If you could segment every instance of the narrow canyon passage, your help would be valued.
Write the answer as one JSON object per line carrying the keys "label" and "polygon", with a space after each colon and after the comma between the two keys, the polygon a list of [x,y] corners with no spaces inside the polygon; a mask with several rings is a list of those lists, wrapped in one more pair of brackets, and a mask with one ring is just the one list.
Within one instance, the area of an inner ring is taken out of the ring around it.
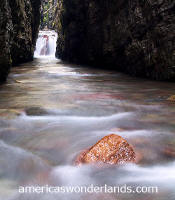
{"label": "narrow canyon passage", "polygon": [[[129,199],[138,200],[153,199],[166,200],[164,199],[174,200],[175,196],[174,190],[175,180],[175,151],[174,147],[175,143],[175,108],[172,102],[167,101],[167,98],[174,93],[175,83],[156,82],[134,78],[116,72],[69,64],[57,59],[52,57],[48,58],[38,58],[33,61],[12,69],[6,84],[0,86],[0,177],[0,199],[25,200],[36,200],[38,197],[40,200],[73,199],[106,199],[110,200],[117,199],[126,199],[127,194],[122,195],[112,194],[61,194],[18,194],[18,186],[35,184],[38,185],[61,185],[65,186],[90,185],[90,184],[99,185],[107,184],[113,186],[118,185],[129,184],[133,186],[139,185],[154,186],[159,186],[159,194],[129,194]],[[127,139],[134,147],[140,155],[140,162],[136,166],[135,164],[98,170],[92,166],[75,167],[73,163],[76,156],[80,151],[92,145],[101,138],[110,133],[115,133]]]}
{"label": "narrow canyon passage", "polygon": [[148,1],[130,0],[113,1],[109,0],[93,1],[87,0],[2,0],[0,6],[0,168],[0,200],[175,200],[175,66],[175,0]]}

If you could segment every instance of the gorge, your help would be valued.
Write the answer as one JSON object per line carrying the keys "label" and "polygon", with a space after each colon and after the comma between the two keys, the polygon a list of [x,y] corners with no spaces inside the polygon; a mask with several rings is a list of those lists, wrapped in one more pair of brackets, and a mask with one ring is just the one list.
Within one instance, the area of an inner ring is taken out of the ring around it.
{"label": "gorge", "polygon": [[174,200],[175,170],[175,70],[175,51],[174,47],[175,37],[175,0],[116,0],[1,0],[0,9],[0,167],[0,200],[127,200]]}
{"label": "gorge", "polygon": [[175,17],[174,13],[175,9],[175,0],[146,0],[142,1],[138,0],[120,0],[116,2],[115,0],[96,0],[92,1],[86,0],[80,0],[76,1],[72,0],[63,0],[59,7],[60,9],[57,13],[57,18],[56,16],[58,31],[57,55],[61,58],[72,62],[115,69],[136,76],[149,78],[157,80],[175,80]]}
{"label": "gorge", "polygon": [[121,0],[117,2],[108,0],[92,1],[81,0],[76,1],[72,0],[42,0],[41,19],[40,18],[40,12],[41,0],[3,0],[0,9],[1,16],[0,21],[0,43],[1,47],[0,58],[0,82],[5,81],[11,65],[16,65],[20,63],[32,60],[39,28],[39,22],[41,29],[48,28],[55,29],[58,35],[56,56],[64,60],[71,62],[99,67],[100,66],[109,69],[113,69],[131,74],[131,75],[159,80],[166,80],[175,81],[175,75],[175,19],[174,13],[175,7],[175,0],[169,0],[151,1],[145,0],[142,2],[135,0]]}

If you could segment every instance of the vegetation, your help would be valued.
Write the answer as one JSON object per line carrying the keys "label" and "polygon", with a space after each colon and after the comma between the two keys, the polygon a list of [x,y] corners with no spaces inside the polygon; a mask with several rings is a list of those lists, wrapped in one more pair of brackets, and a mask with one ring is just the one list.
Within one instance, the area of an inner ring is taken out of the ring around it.
{"label": "vegetation", "polygon": [[53,22],[54,16],[57,0],[43,0],[41,10],[41,17],[40,28],[41,30],[46,29],[53,29]]}

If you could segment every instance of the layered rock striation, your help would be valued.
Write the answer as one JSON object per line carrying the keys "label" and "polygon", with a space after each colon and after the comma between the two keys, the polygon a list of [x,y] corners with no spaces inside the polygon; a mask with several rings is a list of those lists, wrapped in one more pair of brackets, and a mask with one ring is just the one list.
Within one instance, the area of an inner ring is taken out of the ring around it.
{"label": "layered rock striation", "polygon": [[138,0],[122,0],[118,1],[110,0],[76,0],[62,0],[58,1],[56,22],[55,23],[55,27],[58,33],[57,52],[57,56],[68,61],[112,68],[137,76],[151,78],[157,80],[175,80],[175,7],[175,0],[157,0],[159,1],[149,0],[140,1]]}
{"label": "layered rock striation", "polygon": [[14,65],[32,60],[39,27],[40,17],[40,4],[41,4],[40,0],[2,0],[0,7],[0,47],[1,45],[0,54],[0,82],[5,81],[9,71],[11,65]]}

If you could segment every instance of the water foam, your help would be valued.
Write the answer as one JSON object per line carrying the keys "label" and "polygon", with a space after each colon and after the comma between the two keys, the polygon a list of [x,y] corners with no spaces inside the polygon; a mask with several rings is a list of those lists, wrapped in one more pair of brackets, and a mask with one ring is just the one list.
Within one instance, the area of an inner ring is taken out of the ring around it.
{"label": "water foam", "polygon": [[56,48],[57,34],[55,31],[40,31],[39,34],[36,44],[36,48],[34,53],[34,57],[37,58],[44,58],[55,57]]}

